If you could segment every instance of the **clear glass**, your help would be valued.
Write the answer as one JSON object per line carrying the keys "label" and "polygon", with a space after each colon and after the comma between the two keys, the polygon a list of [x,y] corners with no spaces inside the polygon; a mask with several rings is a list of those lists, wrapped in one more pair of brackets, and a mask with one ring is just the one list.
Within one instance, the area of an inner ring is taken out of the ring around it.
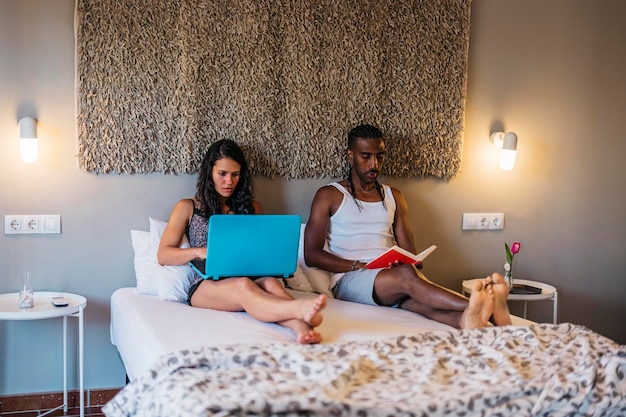
{"label": "clear glass", "polygon": [[508,285],[510,291],[513,287],[513,281],[512,270],[508,270],[510,271],[505,271],[504,278],[505,283]]}
{"label": "clear glass", "polygon": [[22,273],[21,285],[19,295],[19,308],[30,308],[34,307],[34,297],[31,279],[31,274],[28,270]]}

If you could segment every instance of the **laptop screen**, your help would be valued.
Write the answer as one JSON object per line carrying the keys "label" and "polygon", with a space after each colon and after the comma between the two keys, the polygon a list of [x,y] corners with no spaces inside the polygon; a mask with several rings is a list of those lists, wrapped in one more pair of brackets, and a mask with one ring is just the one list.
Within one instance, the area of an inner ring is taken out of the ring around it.
{"label": "laptop screen", "polygon": [[203,278],[218,279],[230,277],[245,276],[252,278],[267,276],[281,277],[286,278],[292,276],[296,269],[297,265],[298,248],[301,225],[301,218],[297,215],[277,215],[271,214],[249,215],[220,215],[211,215],[209,222],[207,241],[207,255],[204,271],[199,272]]}

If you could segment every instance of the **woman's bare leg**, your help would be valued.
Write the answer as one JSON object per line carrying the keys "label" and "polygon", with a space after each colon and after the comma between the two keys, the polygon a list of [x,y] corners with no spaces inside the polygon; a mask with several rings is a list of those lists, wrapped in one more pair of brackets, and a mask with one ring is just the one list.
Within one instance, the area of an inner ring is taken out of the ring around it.
{"label": "woman's bare leg", "polygon": [[[204,280],[192,296],[191,304],[195,307],[208,308],[226,311],[246,311],[253,317],[261,321],[278,323],[292,319],[298,319],[313,327],[319,326],[323,319],[321,312],[326,306],[327,300],[325,295],[321,295],[315,299],[286,299],[266,291],[248,278],[243,277],[214,281]],[[307,336],[302,340],[315,340],[315,337]]]}
{"label": "woman's bare leg", "polygon": [[[312,325],[300,319],[290,319],[277,323],[290,329],[295,333],[298,343],[303,344],[311,344],[320,343],[322,340],[322,335],[314,329]],[[263,289],[270,293],[287,300],[292,300],[294,299],[290,293],[286,291],[281,282],[274,278],[264,278],[254,281]],[[321,319],[321,315],[317,318]]]}

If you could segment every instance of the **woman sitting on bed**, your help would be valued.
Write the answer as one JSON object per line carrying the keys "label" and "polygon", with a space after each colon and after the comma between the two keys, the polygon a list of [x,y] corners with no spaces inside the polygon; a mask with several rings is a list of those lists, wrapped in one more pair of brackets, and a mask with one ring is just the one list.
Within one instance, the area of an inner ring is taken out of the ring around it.
{"label": "woman sitting on bed", "polygon": [[[173,209],[161,240],[157,256],[161,265],[183,265],[194,259],[206,259],[206,253],[208,218],[213,214],[262,214],[263,210],[259,202],[252,199],[252,180],[243,152],[233,140],[220,140],[210,146],[202,162],[194,198],[180,200]],[[191,306],[226,311],[245,311],[253,317],[264,322],[274,322],[289,328],[295,332],[298,342],[304,344],[319,343],[323,337],[314,328],[322,322],[321,310],[326,306],[326,295],[321,295],[315,299],[295,300],[285,289],[282,282],[275,278],[267,277],[252,280],[246,277],[234,277],[216,281],[202,279],[197,273],[188,294],[188,302]],[[184,234],[188,237],[191,248],[179,248]]]}

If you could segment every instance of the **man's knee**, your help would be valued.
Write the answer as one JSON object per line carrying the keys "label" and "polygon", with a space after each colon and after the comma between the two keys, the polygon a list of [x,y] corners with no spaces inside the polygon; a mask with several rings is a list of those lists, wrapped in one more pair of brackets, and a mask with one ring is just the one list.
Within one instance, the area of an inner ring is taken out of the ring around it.
{"label": "man's knee", "polygon": [[378,274],[377,278],[382,276],[382,278],[393,282],[397,282],[398,284],[405,283],[407,279],[412,279],[419,278],[417,271],[413,265],[404,264],[394,267],[386,269],[382,271]]}

